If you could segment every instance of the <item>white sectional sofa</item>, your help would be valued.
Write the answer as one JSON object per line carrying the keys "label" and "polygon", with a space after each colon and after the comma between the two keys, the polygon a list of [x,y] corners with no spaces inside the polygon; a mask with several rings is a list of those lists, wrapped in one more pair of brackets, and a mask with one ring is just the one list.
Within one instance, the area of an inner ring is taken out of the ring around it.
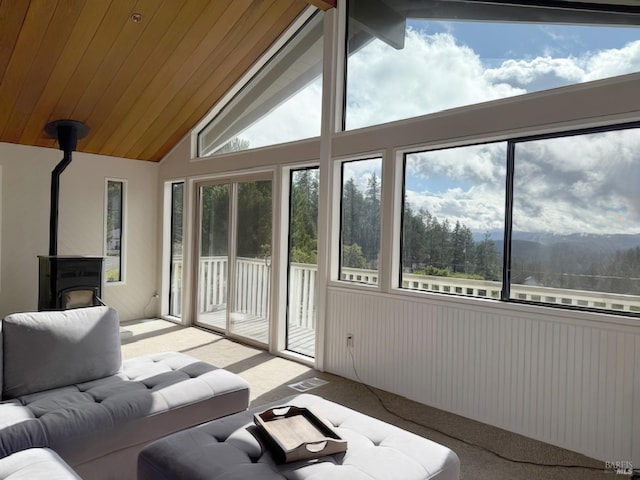
{"label": "white sectional sofa", "polygon": [[89,307],[63,311],[10,314],[0,322],[0,462],[14,453],[37,447],[46,447],[54,451],[84,479],[136,479],[137,453],[148,443],[166,435],[220,417],[246,410],[249,403],[249,385],[239,376],[181,353],[172,352],[146,356],[121,362],[120,325],[116,311],[108,307]]}
{"label": "white sectional sofa", "polygon": [[46,448],[31,448],[14,453],[0,460],[0,480],[83,480],[53,451]]}

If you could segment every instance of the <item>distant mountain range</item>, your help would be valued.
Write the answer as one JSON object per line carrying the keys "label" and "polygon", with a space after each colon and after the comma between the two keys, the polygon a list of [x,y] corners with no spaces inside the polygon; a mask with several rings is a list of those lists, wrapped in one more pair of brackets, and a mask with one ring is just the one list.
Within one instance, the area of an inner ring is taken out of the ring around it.
{"label": "distant mountain range", "polygon": [[[567,235],[555,235],[547,233],[527,232],[520,232],[513,235],[512,250],[512,264],[514,268],[537,265],[543,271],[551,271],[580,274],[586,273],[594,268],[598,270],[605,269],[612,261],[616,252],[624,252],[640,246],[640,235],[627,235],[623,234],[607,235],[581,235],[577,234]],[[502,257],[503,241],[496,242],[496,249]]]}
{"label": "distant mountain range", "polygon": [[[537,244],[540,246],[566,246],[593,251],[599,251],[603,253],[614,253],[617,251],[623,251],[640,246],[640,234],[635,235],[625,234],[600,235],[590,234],[581,234],[561,235],[544,232],[515,232],[513,235],[513,243],[525,245]],[[502,252],[503,240],[503,231],[489,231],[490,237],[493,239],[497,249]],[[484,242],[485,234],[474,233],[473,238],[476,243]]]}
{"label": "distant mountain range", "polygon": [[[533,260],[546,260],[560,258],[564,263],[568,261],[579,264],[605,262],[609,260],[613,254],[631,249],[640,246],[640,235],[618,234],[606,235],[582,234],[560,235],[542,232],[518,232],[513,234],[512,249],[512,261],[517,262],[527,262]],[[501,257],[503,250],[502,232],[489,232],[494,240],[496,251]],[[484,241],[484,235],[474,235],[474,241],[478,243]],[[575,266],[580,270],[580,265]]]}
{"label": "distant mountain range", "polygon": [[640,246],[640,235],[620,234],[605,235],[585,234],[557,235],[555,234],[536,232],[517,232],[513,234],[513,241],[521,241],[537,243],[546,246],[558,245],[570,246],[582,249],[597,250],[603,252],[610,252],[623,251]]}

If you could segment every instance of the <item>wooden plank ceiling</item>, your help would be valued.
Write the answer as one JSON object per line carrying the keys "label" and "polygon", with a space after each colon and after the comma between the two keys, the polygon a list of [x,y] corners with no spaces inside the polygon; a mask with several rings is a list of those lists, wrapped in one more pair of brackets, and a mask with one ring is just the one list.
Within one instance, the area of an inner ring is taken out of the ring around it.
{"label": "wooden plank ceiling", "polygon": [[336,4],[330,1],[320,0],[0,0],[0,141],[57,148],[57,143],[43,134],[43,127],[49,121],[66,118],[85,122],[91,129],[89,135],[78,142],[78,151],[151,161],[160,161],[193,127],[310,3],[325,9]]}

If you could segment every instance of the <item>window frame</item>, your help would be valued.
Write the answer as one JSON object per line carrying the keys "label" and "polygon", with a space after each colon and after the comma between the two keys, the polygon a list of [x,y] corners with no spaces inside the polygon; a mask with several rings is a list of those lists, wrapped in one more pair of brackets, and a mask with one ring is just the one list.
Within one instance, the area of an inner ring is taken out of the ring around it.
{"label": "window frame", "polygon": [[[539,23],[543,25],[555,25],[548,19],[551,15],[558,18],[555,24],[562,24],[609,27],[638,28],[640,33],[640,6],[617,3],[613,0],[608,3],[587,0],[569,2],[554,0],[484,0],[479,7],[471,5],[470,0],[448,0],[437,7],[449,11],[443,19],[434,15],[433,21],[452,21],[461,20],[491,23],[498,22],[529,23]],[[347,128],[347,113],[348,82],[350,2],[354,0],[348,0],[339,4],[342,18],[341,47],[341,62],[340,95],[336,108],[339,114],[336,126],[338,132],[354,132],[383,126],[389,123],[411,121],[423,117],[437,116],[455,109],[472,109],[487,103],[491,103],[514,99],[527,98],[531,95],[542,94],[558,89],[567,88],[580,88],[591,83],[619,78],[626,75],[638,75],[640,71],[606,77],[539,90],[534,90],[519,94],[450,107],[397,119],[386,119],[381,122]],[[514,20],[519,13],[523,13],[531,18]],[[467,15],[462,14],[466,8],[473,11]],[[481,14],[472,13],[478,8]],[[487,13],[482,13],[482,9],[486,9]]]}
{"label": "window frame", "polygon": [[108,280],[108,270],[105,265],[104,274],[104,281],[106,286],[117,285],[122,285],[126,284],[126,241],[128,228],[126,227],[127,217],[127,180],[119,178],[109,178],[105,178],[104,211],[104,235],[103,250],[105,259],[105,263],[108,256],[108,244],[109,202],[109,185],[114,182],[121,185],[121,199],[120,223],[119,274],[118,280]]}
{"label": "window frame", "polygon": [[[224,110],[230,105],[238,95],[242,95],[243,91],[250,86],[253,79],[276,58],[279,53],[312,19],[316,15],[323,15],[322,11],[316,7],[310,5],[288,27],[253,65],[249,68],[231,88],[227,90],[220,100],[213,106],[205,116],[191,131],[191,161],[200,161],[238,152],[230,152],[222,154],[215,152],[202,156],[200,145],[200,136],[218,116],[224,114]],[[251,148],[247,150],[239,150],[243,152],[267,148],[299,142],[303,142],[319,137],[316,136],[258,147]],[[325,53],[320,64],[324,66]],[[322,94],[321,104],[325,94]],[[324,17],[320,22],[324,24]],[[320,130],[319,136],[323,135]]]}
{"label": "window frame", "polygon": [[[382,250],[383,234],[382,236],[383,214],[383,190],[385,170],[385,152],[368,152],[360,155],[351,156],[334,160],[333,165],[333,171],[334,177],[333,181],[334,203],[337,207],[333,209],[332,230],[334,232],[332,244],[332,251],[334,252],[332,256],[331,281],[337,282],[342,286],[346,286],[363,288],[368,290],[373,289],[382,290],[384,271],[382,267],[384,262]],[[343,203],[343,190],[344,180],[343,176],[344,168],[344,164],[362,161],[375,160],[380,159],[380,203],[379,238],[377,280],[376,284],[347,280],[341,278],[342,268],[342,231],[343,223],[342,219]]]}
{"label": "window frame", "polygon": [[[468,143],[460,143],[444,146],[433,146],[421,148],[416,148],[399,151],[399,166],[398,168],[400,180],[400,192],[397,200],[399,205],[397,213],[399,217],[398,240],[399,250],[398,248],[397,273],[395,277],[398,283],[394,286],[400,290],[432,293],[440,293],[439,291],[414,289],[403,287],[404,261],[403,263],[404,229],[405,213],[407,156],[413,154],[433,152],[478,146],[505,143],[505,165],[509,149],[509,140],[502,138],[499,139],[485,140],[480,140]],[[486,298],[481,296],[452,293],[456,296],[461,296],[467,298]],[[507,193],[505,189],[505,200],[507,197]],[[505,205],[505,219],[507,210]]]}
{"label": "window frame", "polygon": [[[397,157],[398,170],[401,177],[401,190],[397,196],[398,207],[394,210],[400,219],[399,227],[395,232],[397,244],[397,252],[399,259],[396,265],[396,278],[399,284],[393,288],[404,295],[416,295],[420,296],[431,295],[442,298],[450,297],[493,302],[507,304],[532,305],[562,310],[589,312],[615,316],[640,317],[640,312],[624,310],[609,309],[561,303],[554,303],[514,298],[510,298],[511,286],[511,255],[513,232],[513,205],[514,193],[515,161],[515,146],[520,143],[541,140],[574,137],[591,134],[634,129],[640,129],[640,120],[633,120],[604,125],[572,128],[528,135],[511,135],[506,138],[499,138],[439,145],[432,145],[421,148],[399,149]],[[480,297],[459,293],[428,290],[409,289],[402,286],[402,253],[403,241],[404,209],[406,162],[406,155],[418,152],[433,151],[493,143],[498,143],[503,141],[507,143],[507,149],[505,158],[506,172],[504,235],[504,242],[502,264],[503,272],[500,298]]]}
{"label": "window frame", "polygon": [[[282,195],[281,224],[282,234],[281,238],[287,238],[287,241],[280,246],[283,252],[282,257],[282,270],[284,273],[284,286],[282,287],[283,297],[280,303],[284,306],[286,319],[283,326],[278,327],[283,329],[283,334],[278,336],[283,338],[279,343],[278,350],[287,352],[297,358],[301,358],[307,361],[313,361],[317,354],[314,347],[314,355],[309,355],[290,348],[289,329],[290,324],[291,282],[291,251],[292,243],[291,238],[292,206],[293,188],[294,186],[293,177],[296,172],[318,170],[318,188],[320,182],[320,166],[318,162],[290,165],[282,169]],[[315,330],[314,335],[317,335],[318,323],[319,297],[316,292],[314,303],[315,313]],[[316,218],[316,229],[318,229],[319,218]],[[320,187],[318,189],[318,201],[320,197]],[[316,268],[320,267],[316,258]],[[317,237],[320,233],[317,231]]]}
{"label": "window frame", "polygon": [[[173,299],[173,294],[171,286],[173,281],[174,271],[173,265],[174,263],[173,242],[176,223],[174,217],[174,209],[177,198],[175,189],[178,185],[182,185],[182,213],[181,211],[182,222],[181,226],[182,232],[182,273],[180,281],[184,286],[184,280],[185,238],[184,234],[185,230],[185,196],[186,182],[183,180],[177,181],[169,182],[169,219],[169,253],[168,272],[167,309],[167,314],[172,317],[182,319],[182,306],[184,294],[178,299]],[[171,310],[176,300],[180,303],[180,311],[178,315]]]}

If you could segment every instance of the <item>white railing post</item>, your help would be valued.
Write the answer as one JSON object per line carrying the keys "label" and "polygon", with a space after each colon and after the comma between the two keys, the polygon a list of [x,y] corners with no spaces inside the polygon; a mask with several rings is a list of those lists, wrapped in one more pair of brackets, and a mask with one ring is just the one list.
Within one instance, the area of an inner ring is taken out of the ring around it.
{"label": "white railing post", "polygon": [[173,304],[170,314],[180,316],[182,312],[182,276],[183,272],[182,270],[183,264],[181,256],[177,256],[172,259],[171,275],[170,284],[171,297]]}
{"label": "white railing post", "polygon": [[199,292],[199,312],[204,313],[214,311],[218,306],[226,304],[226,282],[227,260],[226,256],[215,256],[211,257],[201,257],[199,268],[199,279],[198,284]]}

